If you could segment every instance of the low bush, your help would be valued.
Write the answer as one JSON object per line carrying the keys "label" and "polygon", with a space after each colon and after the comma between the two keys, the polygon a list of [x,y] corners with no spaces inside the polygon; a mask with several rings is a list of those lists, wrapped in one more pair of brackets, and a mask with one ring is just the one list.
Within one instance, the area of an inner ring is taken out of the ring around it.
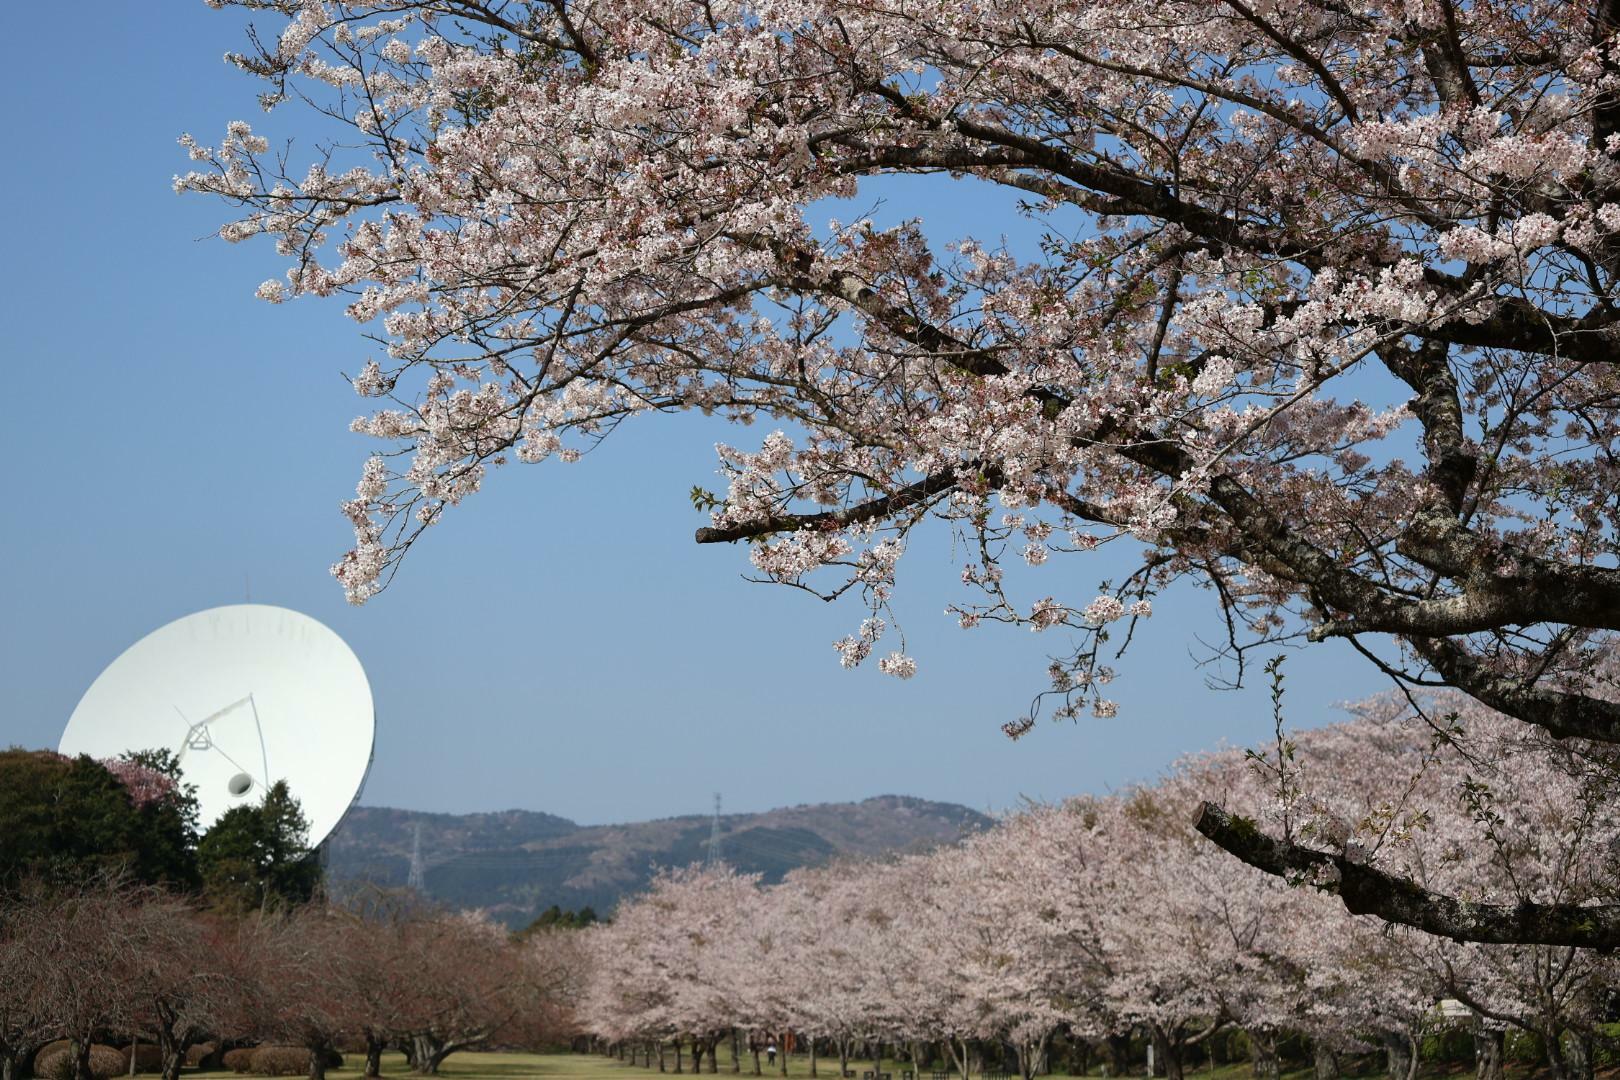
{"label": "low bush", "polygon": [[284,1046],[266,1046],[254,1050],[251,1060],[251,1071],[254,1075],[269,1076],[289,1076],[304,1075],[309,1071],[310,1051],[302,1047]]}
{"label": "low bush", "polygon": [[219,1056],[220,1046],[219,1042],[205,1042],[188,1048],[185,1055],[185,1062],[188,1067],[209,1069],[219,1067]]}
{"label": "low bush", "polygon": [[225,1052],[221,1060],[223,1067],[239,1074],[246,1074],[251,1070],[252,1057],[257,1049],[249,1047],[235,1049]]}
{"label": "low bush", "polygon": [[36,1050],[33,1061],[33,1071],[36,1076],[42,1076],[40,1065],[49,1056],[59,1051],[64,1051],[70,1047],[70,1040],[60,1039],[48,1043]]}
{"label": "low bush", "polygon": [[[37,1056],[35,1060],[35,1074],[42,1080],[73,1080],[74,1064],[71,1047],[65,1045],[58,1049],[52,1049]],[[97,1080],[103,1080],[122,1075],[127,1069],[127,1061],[124,1051],[104,1045],[92,1045],[89,1057],[90,1074]]]}

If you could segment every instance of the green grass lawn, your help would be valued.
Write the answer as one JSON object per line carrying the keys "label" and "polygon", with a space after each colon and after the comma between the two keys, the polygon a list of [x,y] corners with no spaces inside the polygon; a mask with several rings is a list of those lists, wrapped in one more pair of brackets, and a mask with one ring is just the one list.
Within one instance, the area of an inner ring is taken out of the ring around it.
{"label": "green grass lawn", "polygon": [[[655,1064],[651,1069],[594,1054],[461,1051],[450,1056],[441,1067],[440,1076],[450,1080],[648,1080],[662,1075],[667,1080],[673,1074],[674,1056],[672,1049],[665,1054],[670,1073],[660,1074]],[[1185,1080],[1250,1080],[1253,1074],[1247,1062],[1187,1068]],[[347,1054],[345,1068],[328,1070],[328,1080],[359,1080],[363,1059],[362,1054]],[[383,1076],[404,1079],[413,1077],[402,1054],[388,1053],[383,1056]],[[788,1077],[802,1080],[809,1078],[809,1056],[797,1053],[788,1058]],[[256,1080],[227,1071],[185,1072],[185,1080]],[[823,1080],[839,1080],[837,1055],[818,1058],[818,1075]],[[721,1047],[717,1077],[733,1076],[729,1048]],[[1373,1072],[1346,1071],[1346,1079],[1382,1077],[1371,1054],[1366,1060]],[[1284,1070],[1281,1080],[1311,1080],[1310,1068]],[[858,1078],[873,1067],[869,1059],[851,1059],[849,1065]],[[899,1072],[910,1064],[885,1058],[881,1066],[899,1080]],[[1509,1079],[1530,1077],[1539,1070],[1509,1066]],[[1426,1063],[1419,1077],[1434,1080],[1446,1073]],[[741,1060],[741,1076],[752,1076],[752,1058],[745,1050]],[[761,1065],[766,1079],[778,1076],[777,1070],[766,1066],[762,1054]],[[691,1076],[690,1055],[683,1055],[684,1075]],[[1100,1076],[1100,1070],[1094,1067],[1091,1076]],[[1052,1075],[1059,1080],[1065,1075],[1059,1072]],[[709,1075],[706,1061],[703,1076]]]}

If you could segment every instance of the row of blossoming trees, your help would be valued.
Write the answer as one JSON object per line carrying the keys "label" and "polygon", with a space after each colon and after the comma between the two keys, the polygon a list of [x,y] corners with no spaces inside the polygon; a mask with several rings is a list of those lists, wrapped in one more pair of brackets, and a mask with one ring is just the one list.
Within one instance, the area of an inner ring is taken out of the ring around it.
{"label": "row of blossoming trees", "polygon": [[[237,918],[202,911],[175,893],[102,879],[68,888],[34,886],[0,900],[0,1070],[10,1080],[31,1063],[41,1075],[86,1079],[118,1070],[104,1046],[144,1045],[152,1054],[125,1053],[173,1080],[187,1062],[240,1046],[238,1071],[281,1073],[291,1068],[318,1080],[338,1049],[364,1053],[366,1076],[377,1076],[384,1048],[402,1046],[417,1072],[434,1073],[449,1052],[494,1041],[534,1046],[569,1034],[568,1003],[579,976],[578,949],[569,933],[538,934],[515,942],[504,929],[475,916],[447,914],[394,903],[344,907],[320,903]],[[252,1046],[275,1054],[275,1061],[253,1059]]]}
{"label": "row of blossoming trees", "polygon": [[852,1039],[908,1046],[915,1061],[943,1052],[961,1074],[1007,1055],[1030,1078],[1056,1033],[1108,1047],[1119,1076],[1130,1035],[1150,1043],[1163,1071],[1178,1080],[1198,1045],[1222,1030],[1245,1031],[1260,1075],[1275,1074],[1280,1039],[1302,1036],[1314,1050],[1319,1075],[1336,1076],[1342,1054],[1383,1049],[1396,1080],[1416,1074],[1420,1038],[1444,1022],[1473,1029],[1481,1075],[1500,1076],[1507,1032],[1534,1035],[1559,1080],[1590,1077],[1614,959],[1586,949],[1461,944],[1348,913],[1337,896],[1258,872],[1198,835],[1191,826],[1200,800],[1220,792],[1228,812],[1257,831],[1334,843],[1435,890],[1480,902],[1585,901],[1614,893],[1620,811],[1582,747],[1559,743],[1457,697],[1415,721],[1386,701],[1362,707],[1351,722],[1278,741],[1264,753],[1221,753],[1185,761],[1155,786],[1024,810],[953,847],[876,864],[842,864],[795,873],[773,887],[723,869],[670,874],[591,936],[592,972],[581,1020],[603,1038],[636,1046],[684,1045],[699,1062],[729,1031],[796,1032],[847,1051]]}

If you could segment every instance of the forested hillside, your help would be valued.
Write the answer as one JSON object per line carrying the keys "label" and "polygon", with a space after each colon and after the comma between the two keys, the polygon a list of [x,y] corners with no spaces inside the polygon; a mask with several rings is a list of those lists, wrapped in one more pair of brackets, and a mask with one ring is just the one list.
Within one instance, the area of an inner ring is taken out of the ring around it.
{"label": "forested hillside", "polygon": [[[366,882],[395,887],[407,884],[418,833],[427,894],[455,907],[484,908],[509,925],[522,925],[550,905],[610,912],[621,896],[641,890],[659,868],[682,866],[707,858],[712,818],[696,815],[617,825],[581,826],[555,815],[523,810],[461,815],[435,814],[380,807],[356,807],[329,845],[329,877],[340,888]],[[809,805],[721,817],[721,856],[740,872],[761,874],[771,884],[795,867],[821,864],[839,855],[858,856],[926,849],[986,826],[991,819],[966,807],[900,796],[882,796],[855,803]]]}

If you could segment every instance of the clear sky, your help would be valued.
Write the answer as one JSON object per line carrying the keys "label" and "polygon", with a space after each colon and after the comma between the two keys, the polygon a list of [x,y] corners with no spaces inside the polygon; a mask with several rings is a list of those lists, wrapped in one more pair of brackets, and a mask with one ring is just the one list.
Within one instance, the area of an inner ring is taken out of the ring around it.
{"label": "clear sky", "polygon": [[[1212,693],[1191,658],[1220,633],[1208,595],[1189,588],[1167,595],[1118,669],[1119,719],[1042,725],[1015,745],[998,728],[1024,708],[1064,640],[994,627],[964,633],[942,611],[958,589],[948,535],[936,528],[902,562],[899,607],[920,672],[910,683],[838,667],[831,643],[860,623],[860,609],[744,581],[745,551],[693,545],[692,484],[716,487],[714,441],[753,446],[770,428],[730,429],[696,417],[631,424],[579,464],[508,467],[415,549],[391,589],[363,608],[350,608],[326,570],[351,540],[337,504],[351,492],[368,445],[346,427],[362,407],[341,376],[360,368],[369,347],[335,302],[312,300],[274,307],[253,299],[255,286],[284,269],[268,245],[209,239],[228,208],[169,188],[188,163],[174,140],[184,130],[212,143],[230,118],[260,120],[254,83],[220,61],[239,41],[239,19],[186,0],[133,4],[104,0],[85,9],[81,32],[16,45],[0,73],[9,114],[2,196],[11,217],[0,272],[6,330],[0,450],[13,469],[0,514],[0,743],[53,747],[79,696],[105,664],[140,636],[181,614],[245,599],[302,609],[344,635],[368,669],[378,704],[378,744],[364,803],[439,811],[536,808],[591,823],[706,812],[716,790],[730,811],[900,793],[1001,810],[1026,797],[1052,799],[1148,779],[1185,751],[1263,738],[1271,727],[1265,688]],[[1301,726],[1333,719],[1336,704],[1383,688],[1373,672],[1341,646],[1315,646],[1289,659],[1288,716]],[[1030,226],[943,180],[883,190],[882,220],[919,214],[945,237],[969,227],[1028,239]],[[1058,556],[1040,570],[1042,590],[1083,602],[1120,564],[1111,557]]]}

